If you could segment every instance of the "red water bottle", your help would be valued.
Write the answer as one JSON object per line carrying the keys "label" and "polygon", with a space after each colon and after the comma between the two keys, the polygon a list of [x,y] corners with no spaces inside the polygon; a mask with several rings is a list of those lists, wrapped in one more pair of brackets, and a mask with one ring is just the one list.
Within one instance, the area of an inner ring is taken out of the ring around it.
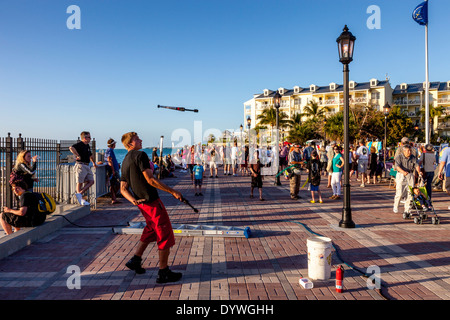
{"label": "red water bottle", "polygon": [[336,273],[336,292],[341,293],[343,292],[343,286],[344,274],[344,270],[342,266],[341,265],[337,268]]}

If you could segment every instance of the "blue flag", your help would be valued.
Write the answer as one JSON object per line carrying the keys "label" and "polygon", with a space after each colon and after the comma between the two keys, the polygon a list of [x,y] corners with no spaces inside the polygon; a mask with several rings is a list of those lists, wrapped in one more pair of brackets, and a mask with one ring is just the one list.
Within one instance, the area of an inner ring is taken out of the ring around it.
{"label": "blue flag", "polygon": [[427,25],[428,21],[428,1],[424,1],[415,8],[412,14],[412,17],[418,24],[423,25]]}

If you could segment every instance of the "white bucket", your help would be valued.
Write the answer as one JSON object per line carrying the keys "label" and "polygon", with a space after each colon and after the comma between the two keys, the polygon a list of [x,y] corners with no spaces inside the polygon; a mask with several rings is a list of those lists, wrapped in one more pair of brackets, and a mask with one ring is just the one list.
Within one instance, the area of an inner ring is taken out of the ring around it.
{"label": "white bucket", "polygon": [[331,261],[332,255],[331,251],[332,245],[331,239],[326,237],[322,237],[316,236],[318,237],[307,238],[308,260],[308,272],[309,278],[316,280],[326,280],[330,279],[331,275]]}

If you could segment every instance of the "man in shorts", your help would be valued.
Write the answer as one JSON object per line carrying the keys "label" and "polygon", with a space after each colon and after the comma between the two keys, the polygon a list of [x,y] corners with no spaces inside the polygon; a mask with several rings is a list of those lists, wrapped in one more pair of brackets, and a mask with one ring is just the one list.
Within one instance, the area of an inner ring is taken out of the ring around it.
{"label": "man in shorts", "polygon": [[44,223],[46,219],[46,213],[39,212],[38,207],[38,198],[31,192],[25,192],[28,188],[27,184],[23,181],[18,181],[12,184],[12,189],[14,193],[19,199],[19,209],[15,210],[7,207],[3,207],[3,213],[1,216],[0,222],[3,229],[7,235],[12,234],[12,227],[14,227],[16,233],[18,231],[23,227],[35,227]]}
{"label": "man in shorts", "polygon": [[300,144],[296,143],[294,145],[294,150],[289,154],[288,159],[288,166],[295,166],[291,168],[292,172],[290,176],[290,195],[291,199],[296,200],[300,198],[299,194],[301,179],[300,170],[300,166],[303,165],[302,155],[300,151]]}
{"label": "man in shorts", "polygon": [[[202,185],[204,172],[204,168],[199,161],[193,168],[194,178],[194,182],[195,196],[203,196],[202,191]],[[197,194],[197,187],[199,188],[199,192]]]}
{"label": "man in shorts", "polygon": [[236,171],[238,164],[238,151],[237,142],[234,142],[234,146],[231,149],[231,160],[232,166],[233,176],[237,176]]}
{"label": "man in shorts", "polygon": [[[444,181],[445,183],[444,189],[446,190],[448,195],[450,195],[450,147],[447,147],[443,149],[443,150],[440,157],[439,164],[438,173],[439,179]],[[450,211],[450,206],[448,208]]]}
{"label": "man in shorts", "polygon": [[75,195],[80,205],[89,205],[89,202],[88,202],[82,198],[82,194],[88,190],[94,183],[94,176],[88,164],[92,161],[94,168],[97,168],[89,144],[91,140],[91,134],[87,131],[83,131],[80,135],[81,141],[68,148],[74,154],[76,158],[76,162],[74,168],[76,184],[76,191]]}
{"label": "man in shorts", "polygon": [[154,177],[150,165],[150,161],[146,153],[142,151],[142,141],[135,132],[128,132],[122,136],[122,142],[128,152],[122,163],[121,174],[121,193],[130,202],[138,207],[145,219],[146,223],[134,256],[126,263],[127,267],[139,274],[145,273],[145,269],[142,266],[142,256],[145,250],[150,243],[156,241],[159,252],[159,270],[156,282],[161,283],[174,282],[180,280],[182,276],[182,273],[172,272],[168,266],[168,260],[171,248],[175,243],[174,235],[171,223],[167,212],[158,194],[158,189],[170,193],[177,199],[181,201],[183,200],[182,194],[166,185]]}
{"label": "man in shorts", "polygon": [[109,178],[110,184],[111,204],[121,203],[117,199],[117,193],[120,187],[120,165],[117,160],[114,150],[116,146],[116,141],[111,138],[107,142],[108,147],[105,153],[105,158],[107,162],[111,169],[111,175]]}
{"label": "man in shorts", "polygon": [[368,159],[369,155],[369,150],[364,144],[364,140],[360,140],[359,145],[359,146],[356,152],[356,156],[358,163],[358,171],[361,175],[362,182],[361,187],[365,187],[365,183],[367,176]]}

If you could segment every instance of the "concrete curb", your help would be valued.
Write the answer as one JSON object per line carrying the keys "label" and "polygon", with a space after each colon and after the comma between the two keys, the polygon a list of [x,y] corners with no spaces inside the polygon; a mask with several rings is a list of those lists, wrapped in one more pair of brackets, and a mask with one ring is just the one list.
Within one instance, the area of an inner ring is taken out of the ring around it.
{"label": "concrete curb", "polygon": [[[40,226],[32,228],[22,228],[19,231],[7,236],[0,238],[0,260],[12,254],[38,240],[41,239],[70,223],[63,217],[65,217],[71,221],[75,221],[89,214],[90,210],[90,206],[68,205],[58,205],[54,213],[54,214],[48,216],[46,221]],[[57,214],[63,216],[53,216]]]}

